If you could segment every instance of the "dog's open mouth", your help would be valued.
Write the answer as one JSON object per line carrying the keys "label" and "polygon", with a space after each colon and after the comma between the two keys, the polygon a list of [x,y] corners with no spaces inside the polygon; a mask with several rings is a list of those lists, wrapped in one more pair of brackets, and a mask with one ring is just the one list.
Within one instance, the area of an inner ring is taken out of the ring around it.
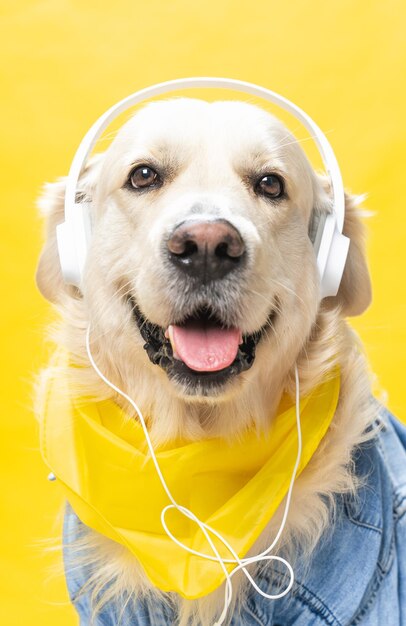
{"label": "dog's open mouth", "polygon": [[167,373],[168,377],[188,387],[190,392],[199,389],[199,393],[206,393],[211,389],[222,385],[230,378],[250,368],[254,364],[256,346],[273,320],[275,312],[271,313],[265,325],[254,334],[242,334],[241,329],[226,327],[215,313],[208,307],[200,308],[180,323],[169,325],[166,329],[147,320],[140,310],[133,297],[129,296],[134,319],[145,342],[144,347],[152,363],[160,366]]}

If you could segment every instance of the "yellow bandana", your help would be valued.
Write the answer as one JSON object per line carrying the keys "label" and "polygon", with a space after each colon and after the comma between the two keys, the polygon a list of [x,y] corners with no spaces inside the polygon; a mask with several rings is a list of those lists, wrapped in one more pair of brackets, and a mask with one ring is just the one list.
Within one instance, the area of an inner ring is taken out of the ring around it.
{"label": "yellow bandana", "polygon": [[[84,398],[72,401],[66,380],[52,377],[48,383],[41,423],[41,452],[79,518],[88,526],[127,547],[139,560],[152,584],[164,591],[173,591],[188,599],[202,597],[219,587],[226,578],[219,564],[188,553],[166,536],[161,523],[161,511],[169,502],[147,449],[141,426],[112,401],[90,402]],[[231,544],[240,557],[244,557],[266,526],[287,492],[297,453],[297,430],[294,404],[284,395],[268,433],[259,435],[251,430],[241,439],[230,444],[220,439],[178,443],[156,449],[156,455],[163,475],[175,500],[217,531]],[[335,368],[329,378],[300,401],[303,450],[297,475],[305,468],[328,429],[336,409],[340,386],[339,368]],[[167,522],[172,533],[182,542],[197,551],[211,553],[206,540],[196,524],[173,509],[168,513]],[[57,355],[57,365],[67,365],[69,354],[62,350]],[[214,541],[222,557],[229,558],[229,554],[220,542]],[[230,572],[233,564],[226,566]]]}

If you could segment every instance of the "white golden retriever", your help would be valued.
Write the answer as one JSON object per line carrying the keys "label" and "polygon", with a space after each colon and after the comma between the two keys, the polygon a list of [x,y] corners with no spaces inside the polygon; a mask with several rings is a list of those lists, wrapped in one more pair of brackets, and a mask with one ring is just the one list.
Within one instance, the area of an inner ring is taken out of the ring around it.
{"label": "white golden retriever", "polygon": [[[298,366],[301,394],[307,394],[337,362],[341,366],[342,379],[337,410],[330,430],[296,483],[282,544],[294,567],[296,559],[308,563],[325,530],[333,523],[337,496],[353,496],[360,485],[351,453],[371,436],[369,428],[377,418],[377,407],[371,400],[371,376],[359,341],[344,318],[361,314],[371,302],[371,287],[364,251],[364,228],[361,222],[360,198],[347,194],[344,232],[352,242],[338,295],[320,301],[318,273],[310,234],[313,217],[332,209],[328,180],[314,171],[298,142],[276,118],[252,104],[229,101],[205,102],[197,99],[177,98],[148,104],[136,113],[120,130],[107,150],[90,161],[81,179],[81,194],[92,199],[93,236],[86,267],[83,293],[63,281],[57,255],[55,228],[64,218],[64,179],[47,186],[38,206],[47,220],[47,236],[35,277],[40,292],[57,307],[62,320],[50,330],[53,341],[66,347],[81,368],[72,380],[78,391],[103,399],[111,398],[128,410],[128,405],[96,376],[86,355],[85,332],[89,319],[92,325],[91,346],[100,368],[112,382],[134,399],[148,418],[148,427],[155,445],[180,437],[191,441],[216,436],[232,439],[249,427],[266,428],[284,392],[295,395],[294,363]],[[77,567],[88,567],[87,592],[96,599],[95,618],[110,603],[121,603],[124,592],[159,605],[166,595],[152,588],[126,549],[90,529],[79,537]],[[170,596],[173,615],[166,623],[211,625],[223,607],[224,588],[196,602]],[[235,601],[229,613],[238,624],[269,623],[244,617],[244,602],[248,592],[242,578],[234,577]],[[253,551],[268,545],[281,520],[281,506]],[[213,346],[209,360],[198,351],[201,329],[205,329]],[[49,372],[45,369],[38,378],[37,393],[41,397],[42,383]],[[286,617],[282,624],[297,624]]]}

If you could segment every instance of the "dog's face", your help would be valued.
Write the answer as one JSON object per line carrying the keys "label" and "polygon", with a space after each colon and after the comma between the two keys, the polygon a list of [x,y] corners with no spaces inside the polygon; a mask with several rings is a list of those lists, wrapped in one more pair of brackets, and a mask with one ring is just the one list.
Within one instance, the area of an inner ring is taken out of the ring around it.
{"label": "dog's face", "polygon": [[[92,164],[83,177],[81,190],[92,199],[93,236],[84,278],[83,300],[96,337],[114,347],[145,376],[160,377],[173,395],[198,402],[230,397],[266,371],[287,370],[302,347],[314,324],[320,304],[318,270],[309,230],[315,215],[331,209],[327,185],[313,170],[297,141],[278,120],[255,106],[239,102],[207,102],[190,99],[177,99],[149,104],[124,125],[107,151]],[[339,295],[328,300],[334,305],[340,303],[345,314],[360,313],[369,303],[369,278],[358,241],[354,242]],[[51,250],[49,242],[40,260],[37,276],[38,287],[50,300],[58,301],[58,292],[71,293],[51,264]],[[60,208],[52,226],[64,218]]]}

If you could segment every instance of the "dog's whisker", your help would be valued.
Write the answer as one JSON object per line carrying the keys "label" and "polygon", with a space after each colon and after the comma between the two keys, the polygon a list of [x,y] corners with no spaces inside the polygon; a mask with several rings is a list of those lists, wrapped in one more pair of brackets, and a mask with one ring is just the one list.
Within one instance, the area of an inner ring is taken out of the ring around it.
{"label": "dog's whisker", "polygon": [[[130,279],[119,287],[112,295],[112,296],[105,301],[102,306],[97,312],[97,315],[94,320],[92,335],[92,340],[97,340],[106,335],[108,331],[98,333],[97,330],[101,326],[106,315],[111,315],[111,308],[109,308],[111,303],[114,299],[123,300],[131,293],[131,288],[122,293],[121,292],[128,287],[132,285],[133,281],[134,280]],[[125,318],[121,323],[119,327],[116,331],[124,328],[127,321]]]}
{"label": "dog's whisker", "polygon": [[[304,307],[306,311],[310,312],[309,311],[305,301],[299,295],[296,291],[289,287],[284,283],[277,279],[271,276],[270,281],[280,287],[281,287],[287,291],[293,296],[299,300]],[[269,277],[268,279],[266,279],[259,275],[259,279],[268,286]],[[264,295],[258,292],[257,294],[264,298]]]}
{"label": "dog's whisker", "polygon": [[103,325],[103,317],[109,313],[107,307],[102,314],[98,313],[97,317],[94,317],[92,324],[92,341],[97,341],[102,338],[107,336],[113,332],[116,334],[125,328],[126,323],[128,319],[121,320],[118,326],[114,327],[114,331],[110,328],[106,328],[102,331]]}
{"label": "dog's whisker", "polygon": [[[259,296],[262,298],[279,314],[281,313],[281,308],[274,299],[270,299],[263,294],[250,288],[249,293],[253,295]],[[274,334],[278,347],[281,347],[280,340],[271,321],[268,318],[265,325],[267,329],[270,328]]]}
{"label": "dog's whisker", "polygon": [[301,298],[297,292],[290,287],[286,285],[286,284],[275,278],[271,278],[272,282],[276,284],[286,290],[303,304],[306,309],[307,307],[305,301]]}
{"label": "dog's whisker", "polygon": [[108,141],[114,139],[117,135],[119,131],[119,129],[116,129],[116,130],[103,134],[98,141],[101,143],[105,142],[103,141]]}
{"label": "dog's whisker", "polygon": [[[302,143],[309,141],[314,141],[314,137],[312,136],[308,136],[308,137],[297,139],[296,138],[292,141],[291,141],[284,143],[278,143],[276,146],[280,148],[285,147],[290,145],[294,145]],[[329,134],[335,131],[333,130],[335,129],[330,129],[324,132],[325,135]],[[287,137],[289,136],[288,134]]]}
{"label": "dog's whisker", "polygon": [[[108,299],[103,302],[102,306],[99,310],[98,313],[98,317],[102,317],[104,314],[104,310],[107,309],[111,302],[125,289],[130,285],[133,283],[133,279],[130,279],[124,283],[117,288],[114,292]],[[123,297],[128,294],[124,294],[124,296],[122,295],[119,297]]]}

